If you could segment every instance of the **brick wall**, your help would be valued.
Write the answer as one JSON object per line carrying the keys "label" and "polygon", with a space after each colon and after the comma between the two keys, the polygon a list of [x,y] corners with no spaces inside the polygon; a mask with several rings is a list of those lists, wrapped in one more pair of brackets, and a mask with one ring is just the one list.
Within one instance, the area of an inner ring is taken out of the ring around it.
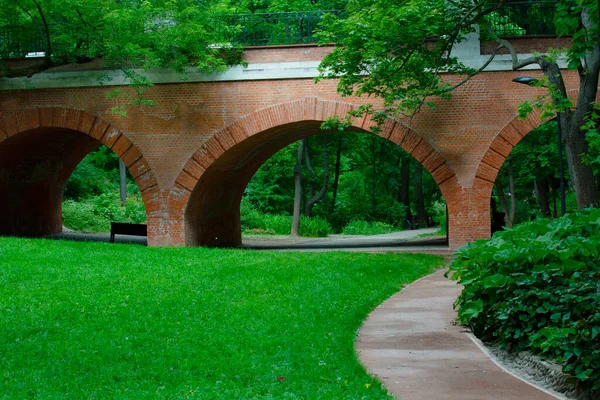
{"label": "brick wall", "polygon": [[[504,38],[512,44],[517,53],[524,54],[536,52],[539,53],[546,53],[550,49],[556,49],[571,48],[571,37],[562,37],[558,38],[554,36],[538,36],[534,37],[510,37]],[[482,41],[480,45],[481,54],[492,54],[494,49],[499,45],[494,41],[488,40],[490,41]],[[498,54],[509,54],[509,51],[505,47],[498,52]]]}

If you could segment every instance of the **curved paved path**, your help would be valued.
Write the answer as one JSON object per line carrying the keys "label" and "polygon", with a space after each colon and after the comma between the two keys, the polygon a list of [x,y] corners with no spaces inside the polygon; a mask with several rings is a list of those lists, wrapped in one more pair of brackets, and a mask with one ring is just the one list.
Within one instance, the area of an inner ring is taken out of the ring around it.
{"label": "curved paved path", "polygon": [[444,271],[439,271],[408,286],[378,307],[367,319],[360,330],[357,345],[360,360],[370,373],[378,377],[395,396],[404,400],[424,400],[441,399],[480,400],[495,399],[510,400],[551,399],[556,398],[529,385],[503,371],[490,360],[467,335],[463,327],[452,325],[457,316],[452,306],[460,291],[460,287],[454,282],[443,277]]}

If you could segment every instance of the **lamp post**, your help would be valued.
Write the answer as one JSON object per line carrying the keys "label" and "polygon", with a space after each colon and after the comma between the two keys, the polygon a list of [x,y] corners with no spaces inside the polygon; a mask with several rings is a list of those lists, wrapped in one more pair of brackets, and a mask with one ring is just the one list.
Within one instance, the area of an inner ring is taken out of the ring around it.
{"label": "lamp post", "polygon": [[[563,154],[562,134],[561,119],[561,113],[557,111],[557,136],[558,146],[559,168],[560,193],[561,207],[561,215],[565,215],[566,211],[566,206],[565,183],[564,177]],[[536,78],[524,76],[513,78],[513,82],[514,82],[531,86],[535,85],[535,84],[540,81]]]}

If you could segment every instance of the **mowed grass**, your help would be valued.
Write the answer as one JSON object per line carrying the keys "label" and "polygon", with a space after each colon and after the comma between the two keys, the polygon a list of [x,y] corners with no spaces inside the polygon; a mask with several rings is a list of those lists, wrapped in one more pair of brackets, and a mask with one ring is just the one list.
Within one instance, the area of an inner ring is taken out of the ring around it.
{"label": "mowed grass", "polygon": [[334,399],[387,398],[386,390],[367,374],[356,358],[354,344],[357,329],[371,310],[403,286],[442,265],[442,259],[434,256],[390,254],[258,252],[237,250],[145,248],[141,246],[4,238],[0,238],[0,399],[42,398],[47,399],[162,399]]}

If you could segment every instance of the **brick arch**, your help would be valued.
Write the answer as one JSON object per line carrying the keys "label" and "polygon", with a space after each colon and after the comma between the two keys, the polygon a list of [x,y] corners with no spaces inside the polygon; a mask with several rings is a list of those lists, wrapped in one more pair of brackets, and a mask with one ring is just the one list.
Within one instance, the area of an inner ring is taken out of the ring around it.
{"label": "brick arch", "polygon": [[[525,119],[520,119],[517,114],[497,133],[484,154],[477,169],[474,188],[487,194],[488,202],[491,195],[494,183],[503,164],[514,148],[527,134],[550,119],[542,120],[540,109],[536,107]],[[579,89],[569,89],[568,95],[575,103],[579,93]],[[600,102],[600,90],[595,100]]]}
{"label": "brick arch", "polygon": [[[74,145],[80,153],[85,155],[100,143],[105,145],[122,159],[134,178],[141,192],[147,211],[156,199],[155,193],[157,185],[157,181],[155,175],[139,150],[128,138],[125,134],[105,120],[82,110],[57,107],[46,107],[22,110],[0,118],[0,149],[3,143],[11,143],[22,138],[19,134],[28,132],[33,135],[25,144],[40,143],[34,147],[38,149],[44,146],[44,134],[58,135],[62,132],[72,136],[86,139],[78,139]],[[39,232],[31,234],[40,234],[46,231],[58,230],[56,216],[54,222],[35,228]],[[72,163],[77,157],[71,155],[69,162]],[[49,199],[47,203],[53,203]]]}
{"label": "brick arch", "polygon": [[[187,220],[194,203],[199,201],[205,203],[196,213],[210,213],[212,208],[220,208],[224,202],[232,202],[227,212],[215,212],[215,218],[207,218],[203,225],[211,226],[210,239],[193,237],[195,233],[189,230],[190,224],[186,221],[185,231],[181,231],[187,244],[230,245],[239,245],[241,240],[239,225],[239,202],[247,183],[261,165],[278,150],[300,139],[317,133],[322,121],[334,116],[344,117],[354,106],[349,103],[323,100],[312,97],[276,105],[255,112],[240,119],[216,133],[194,153],[186,163],[177,178],[168,200],[168,207],[171,215],[181,214]],[[397,144],[409,153],[431,173],[446,199],[459,184],[454,172],[443,155],[425,139],[400,121],[388,120],[378,135]],[[367,116],[363,118],[353,118],[350,130],[366,132],[376,124]],[[234,178],[223,172],[228,168],[239,168],[246,160],[248,168],[241,168],[239,174]],[[209,193],[221,189],[220,201],[207,200]],[[221,233],[222,239],[214,231],[214,225],[223,225],[228,234]],[[260,148],[267,142],[271,142],[269,149]],[[211,187],[210,191],[199,186]]]}
{"label": "brick arch", "polygon": [[[541,112],[537,108],[528,115],[526,119],[521,119],[516,115],[497,133],[484,154],[477,169],[474,187],[478,184],[487,186],[493,185],[504,162],[518,143],[530,132],[545,122],[540,117]],[[490,196],[491,194],[491,186],[490,187]]]}

